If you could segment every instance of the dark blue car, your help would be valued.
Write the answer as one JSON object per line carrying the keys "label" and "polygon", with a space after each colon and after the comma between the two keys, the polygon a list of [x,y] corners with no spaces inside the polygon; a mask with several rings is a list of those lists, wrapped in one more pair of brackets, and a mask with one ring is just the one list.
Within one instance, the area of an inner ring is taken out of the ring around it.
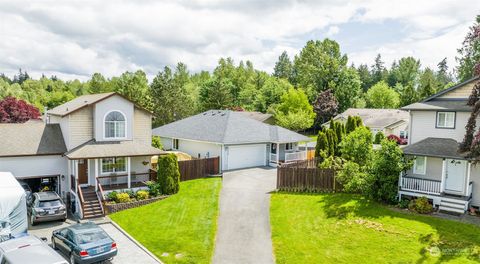
{"label": "dark blue car", "polygon": [[117,255],[117,248],[116,244],[100,226],[90,222],[83,223],[72,225],[68,227],[54,231],[52,235],[52,247],[59,250],[69,257],[71,264],[79,263],[80,264],[85,264],[94,263],[110,259]]}

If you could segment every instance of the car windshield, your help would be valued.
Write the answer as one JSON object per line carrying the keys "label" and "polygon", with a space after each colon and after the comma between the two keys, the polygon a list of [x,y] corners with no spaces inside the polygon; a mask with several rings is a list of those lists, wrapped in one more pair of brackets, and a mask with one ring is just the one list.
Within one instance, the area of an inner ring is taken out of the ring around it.
{"label": "car windshield", "polygon": [[85,244],[108,238],[108,235],[103,231],[91,231],[93,232],[89,232],[81,233],[76,235],[77,242],[80,244]]}
{"label": "car windshield", "polygon": [[61,200],[52,200],[48,201],[39,201],[39,207],[57,207],[62,205],[63,204],[59,201]]}

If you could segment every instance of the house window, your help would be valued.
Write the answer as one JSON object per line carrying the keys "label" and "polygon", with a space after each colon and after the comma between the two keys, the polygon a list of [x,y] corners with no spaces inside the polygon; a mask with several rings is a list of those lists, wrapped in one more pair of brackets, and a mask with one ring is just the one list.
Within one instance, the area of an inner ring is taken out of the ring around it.
{"label": "house window", "polygon": [[437,119],[436,126],[439,128],[455,128],[455,112],[437,112]]}
{"label": "house window", "polygon": [[414,174],[418,174],[425,175],[426,173],[426,157],[424,156],[418,156],[416,157],[415,158],[414,166],[413,168],[413,172]]}
{"label": "house window", "polygon": [[179,144],[179,140],[177,139],[173,139],[173,149],[178,150]]}
{"label": "house window", "polygon": [[408,134],[407,131],[403,131],[403,130],[399,132],[399,134],[400,138],[405,139],[403,138],[408,138]]}
{"label": "house window", "polygon": [[126,172],[126,158],[124,157],[120,157],[116,158],[103,158],[101,161],[101,172],[102,174],[111,173],[115,173]]}
{"label": "house window", "polygon": [[118,111],[113,111],[108,113],[105,117],[104,125],[105,127],[105,138],[125,138],[126,134],[126,119],[124,114]]}
{"label": "house window", "polygon": [[285,150],[289,151],[287,150],[293,150],[293,143],[286,143]]}

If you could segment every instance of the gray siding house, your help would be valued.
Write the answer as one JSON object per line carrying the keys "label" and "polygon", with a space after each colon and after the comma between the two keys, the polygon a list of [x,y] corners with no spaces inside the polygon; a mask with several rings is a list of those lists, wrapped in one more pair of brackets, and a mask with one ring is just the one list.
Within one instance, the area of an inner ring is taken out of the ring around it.
{"label": "gray siding house", "polygon": [[80,96],[64,104],[47,111],[44,122],[38,121],[30,121],[24,124],[0,124],[0,131],[4,136],[0,137],[0,171],[10,171],[17,177],[30,182],[34,179],[51,179],[55,182],[54,188],[62,197],[71,199],[75,205],[75,212],[82,217],[92,217],[104,212],[99,200],[101,196],[114,189],[141,188],[144,182],[151,178],[150,164],[151,156],[163,153],[158,149],[151,147],[151,124],[152,116],[150,112],[136,105],[131,101],[116,93],[104,93]]}
{"label": "gray siding house", "polygon": [[409,145],[403,149],[405,156],[413,159],[414,164],[412,168],[401,174],[399,184],[399,197],[407,195],[416,197],[425,196],[432,200],[434,205],[438,206],[440,210],[463,213],[471,206],[480,207],[480,165],[475,165],[462,153],[458,153],[458,147],[464,136],[466,124],[472,110],[466,103],[475,83],[479,81],[477,77],[440,92],[420,102],[409,105],[402,108],[410,113],[409,136]]}

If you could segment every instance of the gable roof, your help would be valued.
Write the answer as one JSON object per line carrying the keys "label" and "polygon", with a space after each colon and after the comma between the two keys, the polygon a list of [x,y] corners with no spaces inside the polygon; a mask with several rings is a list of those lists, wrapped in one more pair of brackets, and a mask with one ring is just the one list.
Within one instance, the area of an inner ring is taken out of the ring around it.
{"label": "gable roof", "polygon": [[479,79],[480,77],[480,76],[476,76],[471,78],[470,79],[463,82],[455,85],[449,88],[443,90],[421,101],[422,102],[427,102],[439,97],[440,96],[450,92],[466,85],[470,83]]}
{"label": "gable roof", "polygon": [[93,94],[84,95],[77,97],[72,100],[65,103],[47,111],[48,114],[53,115],[59,116],[63,117],[83,108],[97,103],[113,96],[119,96],[123,98],[128,101],[132,102],[136,107],[147,112],[151,113],[151,112],[136,104],[132,101],[124,96],[115,92],[111,92],[107,93]]}
{"label": "gable roof", "polygon": [[408,112],[396,109],[378,109],[356,108],[349,108],[344,112],[334,117],[334,120],[342,119],[346,119],[350,116],[360,116],[365,126],[373,128],[382,128],[397,124],[400,122],[408,122],[409,118],[409,114]]}
{"label": "gable roof", "polygon": [[170,138],[174,138],[224,144],[234,144],[257,143],[272,142],[281,143],[307,141],[311,140],[307,137],[287,129],[277,126],[272,126],[248,117],[241,113],[228,110],[210,110],[154,129],[153,130],[153,135]]}
{"label": "gable roof", "polygon": [[67,151],[59,124],[46,124],[41,121],[30,121],[20,124],[12,124],[10,123],[0,124],[0,157],[22,156],[45,155],[60,155]]}

